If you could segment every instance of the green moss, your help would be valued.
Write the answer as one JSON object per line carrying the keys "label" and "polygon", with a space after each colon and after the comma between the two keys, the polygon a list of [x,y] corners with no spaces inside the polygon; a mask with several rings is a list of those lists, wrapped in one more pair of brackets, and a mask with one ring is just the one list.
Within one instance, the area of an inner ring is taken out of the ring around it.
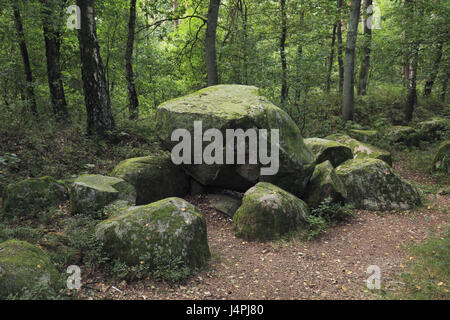
{"label": "green moss", "polygon": [[306,145],[311,149],[314,154],[316,158],[316,163],[321,163],[325,161],[330,161],[334,168],[347,160],[353,158],[353,155],[351,149],[345,145],[336,141],[318,138],[309,138],[304,140]]}
{"label": "green moss", "polygon": [[22,289],[31,287],[38,283],[43,283],[51,285],[57,281],[58,277],[57,271],[44,251],[36,246],[23,241],[15,240],[9,240],[0,244],[0,298],[6,298],[8,295],[20,292]]}
{"label": "green moss", "polygon": [[309,213],[308,206],[301,200],[280,188],[268,183],[260,182],[246,192],[242,201],[242,204],[233,217],[233,229],[236,236],[242,238],[249,240],[258,240],[262,241],[275,239],[291,232],[295,232],[305,226],[305,219]]}
{"label": "green moss", "polygon": [[349,160],[336,168],[337,175],[343,182],[347,190],[347,201],[359,209],[377,210],[409,209],[421,203],[420,195],[416,188],[396,174],[391,167],[381,160],[368,158],[364,159],[355,159]]}
{"label": "green moss", "polygon": [[121,178],[128,182],[136,188],[136,204],[139,205],[150,203],[156,201],[172,196],[185,196],[189,190],[189,180],[187,176],[181,168],[176,166],[171,162],[170,152],[156,152],[150,156],[128,159],[121,162],[115,167],[111,174],[112,176]]}
{"label": "green moss", "polygon": [[341,143],[347,146],[352,150],[353,156],[356,159],[371,158],[375,159],[379,159],[386,162],[387,164],[392,165],[392,158],[391,153],[385,150],[376,147],[369,144],[363,143],[344,134],[334,134],[326,137],[326,139],[333,140]]}
{"label": "green moss", "polygon": [[26,216],[30,217],[36,214],[47,210],[51,207],[55,206],[67,200],[68,196],[67,187],[64,182],[60,181],[46,175],[45,177],[28,179],[9,185],[4,189],[3,198],[3,209],[4,217],[22,216]]}
{"label": "green moss", "polygon": [[[139,265],[142,257],[146,255],[155,256],[157,250],[159,255],[181,259],[191,269],[203,266],[210,255],[206,234],[206,222],[198,209],[184,200],[177,198],[168,198],[144,206],[128,207],[110,218],[98,224],[96,228],[97,239],[104,242],[104,248],[112,258],[118,258],[129,265]],[[157,263],[157,261],[149,261],[148,264]]]}
{"label": "green moss", "polygon": [[347,192],[343,183],[336,173],[332,165],[329,161],[326,161],[316,166],[313,174],[308,185],[307,192],[305,196],[305,200],[311,208],[316,208],[323,201],[328,198],[330,198],[332,202],[339,202],[344,200],[347,196]]}
{"label": "green moss", "polygon": [[102,209],[102,208],[116,200],[123,200],[127,201],[131,204],[134,204],[136,199],[134,187],[124,180],[119,178],[99,175],[82,175],[74,181],[70,189],[70,208],[73,213],[93,214]]}

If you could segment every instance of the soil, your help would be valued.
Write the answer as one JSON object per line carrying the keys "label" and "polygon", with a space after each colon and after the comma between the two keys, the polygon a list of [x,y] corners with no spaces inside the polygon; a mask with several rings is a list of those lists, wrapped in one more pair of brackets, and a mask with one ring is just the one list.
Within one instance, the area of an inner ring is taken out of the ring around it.
{"label": "soil", "polygon": [[[367,289],[366,280],[371,274],[366,273],[368,266],[375,265],[380,268],[382,290],[386,290],[398,284],[399,275],[415,257],[409,255],[408,246],[416,242],[422,242],[448,225],[449,195],[438,195],[427,194],[425,205],[415,210],[383,212],[371,212],[357,209],[354,217],[346,223],[332,227],[327,232],[317,239],[309,241],[296,238],[286,241],[275,241],[263,243],[244,241],[235,237],[232,232],[232,221],[221,213],[209,208],[207,198],[200,196],[193,196],[185,198],[201,209],[207,221],[208,239],[212,257],[210,263],[203,271],[181,283],[168,283],[154,281],[150,279],[129,283],[109,280],[102,274],[91,274],[83,282],[83,288],[76,294],[79,299],[271,299],[295,300],[302,299],[379,299],[379,292]],[[394,163],[394,169],[405,178],[423,184],[433,185],[437,182],[427,174],[412,171],[400,163]]]}

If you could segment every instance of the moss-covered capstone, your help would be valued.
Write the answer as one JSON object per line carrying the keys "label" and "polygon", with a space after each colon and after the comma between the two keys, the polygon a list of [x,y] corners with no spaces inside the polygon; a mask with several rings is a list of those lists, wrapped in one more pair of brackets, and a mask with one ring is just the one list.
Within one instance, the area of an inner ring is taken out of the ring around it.
{"label": "moss-covered capstone", "polygon": [[[233,190],[244,191],[259,181],[265,181],[273,183],[295,194],[302,194],[314,168],[314,156],[304,143],[299,129],[287,113],[274,105],[258,94],[258,89],[252,86],[236,85],[220,85],[207,88],[186,96],[165,102],[157,108],[157,132],[163,146],[170,151],[179,141],[170,141],[173,130],[181,128],[186,129],[194,136],[194,121],[202,121],[203,131],[214,128],[220,130],[225,137],[226,129],[280,129],[280,167],[277,175],[265,176],[260,175],[259,165],[184,165],[187,172],[200,183],[207,186],[215,186]],[[268,139],[269,149],[270,151],[270,139]],[[209,144],[204,142],[204,147]]]}
{"label": "moss-covered capstone", "polygon": [[5,298],[9,295],[18,293],[23,289],[27,288],[29,289],[38,284],[45,284],[51,286],[58,280],[58,272],[47,255],[43,250],[36,246],[23,241],[15,240],[8,240],[0,244],[0,298]]}
{"label": "moss-covered capstone", "polygon": [[350,137],[350,136],[343,134],[333,134],[326,137],[326,139],[333,140],[341,143],[349,147],[352,151],[354,159],[358,159],[369,158],[384,160],[387,164],[392,165],[392,158],[391,153],[387,151],[371,145],[359,141]]}
{"label": "moss-covered capstone", "polygon": [[384,135],[387,140],[392,144],[402,144],[408,146],[417,146],[420,140],[419,138],[419,134],[414,128],[406,126],[392,126],[385,131]]}
{"label": "moss-covered capstone", "polygon": [[347,160],[354,158],[351,149],[347,146],[341,143],[331,140],[324,139],[318,138],[308,138],[304,140],[305,144],[307,145],[316,157],[316,163],[321,163],[325,161],[329,160],[334,167],[336,167]]}
{"label": "moss-covered capstone", "polygon": [[68,200],[68,194],[67,187],[63,182],[48,176],[38,178],[32,178],[23,180],[16,183],[9,184],[3,191],[3,214],[5,218],[15,217],[13,216],[31,217],[37,214],[61,203]]}
{"label": "moss-covered capstone", "polygon": [[348,160],[335,169],[338,177],[342,180],[347,191],[347,202],[353,204],[356,208],[380,211],[384,210],[401,209],[409,209],[421,203],[419,193],[415,187],[395,173],[391,167],[379,159],[363,158]]}
{"label": "moss-covered capstone", "polygon": [[148,156],[129,159],[120,162],[112,171],[111,176],[121,178],[128,182],[136,188],[136,204],[141,205],[146,204],[169,197],[184,197],[189,191],[189,178],[180,166],[175,166],[171,160],[170,153],[161,151]]}
{"label": "moss-covered capstone", "polygon": [[242,203],[241,199],[236,198],[228,195],[222,194],[208,194],[207,196],[209,203],[210,207],[211,207],[223,213],[229,217],[232,218],[237,210],[238,210]]}
{"label": "moss-covered capstone", "polygon": [[117,258],[131,266],[138,265],[142,262],[147,264],[151,267],[157,267],[159,263],[163,263],[161,257],[168,265],[171,260],[180,260],[191,270],[203,266],[210,256],[205,219],[197,208],[183,199],[171,197],[147,205],[124,208],[108,219],[101,222],[96,226],[96,237],[103,242],[105,251],[113,258]]}
{"label": "moss-covered capstone", "polygon": [[448,119],[440,118],[434,118],[429,120],[417,123],[417,126],[421,140],[427,141],[431,141],[438,140],[443,138],[447,135],[450,130],[450,122]]}
{"label": "moss-covered capstone", "polygon": [[371,143],[380,137],[376,130],[353,129],[350,129],[348,132],[351,137],[356,139],[365,143]]}
{"label": "moss-covered capstone", "polygon": [[309,207],[317,207],[324,199],[331,198],[333,202],[339,202],[344,200],[347,196],[347,192],[345,187],[343,183],[336,173],[330,161],[326,161],[316,166],[307,188],[307,192],[304,199],[308,203]]}
{"label": "moss-covered capstone", "polygon": [[450,140],[445,140],[447,141],[442,142],[433,160],[433,170],[436,171],[447,172],[447,174],[450,170]]}
{"label": "moss-covered capstone", "polygon": [[242,204],[233,217],[233,229],[236,236],[242,238],[249,240],[258,240],[262,241],[275,239],[288,233],[296,231],[305,226],[305,220],[309,212],[307,204],[300,199],[286,191],[270,183],[260,182],[246,192],[243,197]]}
{"label": "moss-covered capstone", "polygon": [[95,174],[93,175],[83,175],[75,179],[70,188],[70,208],[72,213],[85,214],[94,214],[108,205],[117,200],[126,200],[130,205],[135,204],[136,199],[136,195],[134,187],[123,179]]}

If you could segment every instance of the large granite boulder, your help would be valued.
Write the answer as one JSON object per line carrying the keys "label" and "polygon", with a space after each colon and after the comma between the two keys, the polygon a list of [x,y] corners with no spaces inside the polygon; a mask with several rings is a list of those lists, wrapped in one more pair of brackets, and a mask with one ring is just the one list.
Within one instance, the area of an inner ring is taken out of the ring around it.
{"label": "large granite boulder", "polygon": [[149,156],[129,159],[120,162],[113,170],[110,176],[121,178],[128,182],[136,188],[136,204],[141,205],[146,204],[169,197],[184,197],[189,191],[189,178],[185,173],[181,167],[173,165],[169,152],[157,152]]}
{"label": "large granite boulder", "polygon": [[426,141],[432,141],[441,139],[445,138],[449,131],[450,127],[450,122],[448,119],[440,118],[434,118],[429,120],[418,123],[417,127],[420,135],[420,139]]}
{"label": "large granite boulder", "polygon": [[347,191],[347,202],[352,204],[357,208],[377,211],[399,209],[410,209],[420,204],[421,202],[419,193],[415,187],[403,179],[388,165],[384,161],[377,159],[365,158],[348,160],[335,169],[338,177],[342,180]]}
{"label": "large granite boulder", "polygon": [[379,139],[379,135],[378,131],[374,130],[358,129],[350,129],[348,132],[351,137],[356,139],[359,141],[366,143],[372,143],[376,140]]}
{"label": "large granite boulder", "polygon": [[394,144],[402,144],[408,146],[417,146],[420,140],[419,138],[419,134],[414,128],[406,126],[393,126],[388,128],[385,133],[385,137],[389,143]]}
{"label": "large granite boulder", "polygon": [[37,246],[28,243],[23,241],[15,240],[8,240],[0,244],[0,299],[8,298],[8,295],[20,293],[25,289],[31,289],[37,285],[46,285],[51,286],[55,284],[58,279],[59,274],[46,253]]}
{"label": "large granite boulder", "polygon": [[182,199],[173,197],[164,199],[153,203],[141,206],[124,207],[117,211],[109,218],[99,223],[96,227],[96,237],[103,242],[103,247],[110,257],[119,259],[130,266],[137,266],[143,263],[150,268],[166,267],[172,265],[177,261],[182,263],[191,270],[203,266],[210,256],[207,238],[206,222],[199,209]]}
{"label": "large granite boulder", "polygon": [[136,195],[134,187],[123,179],[95,174],[93,175],[83,175],[75,179],[70,188],[70,208],[72,213],[79,214],[95,215],[105,207],[115,201],[122,200],[127,201],[130,205],[134,205],[136,200]]}
{"label": "large granite boulder", "polygon": [[232,218],[241,205],[242,204],[242,200],[232,196],[224,194],[208,194],[207,197],[210,207],[213,208],[231,218]]}
{"label": "large granite boulder", "polygon": [[334,168],[347,160],[354,158],[351,149],[347,146],[336,141],[318,138],[308,138],[304,140],[305,144],[307,145],[316,157],[316,163],[321,163],[325,161],[330,161]]}
{"label": "large granite boulder", "polygon": [[308,185],[307,192],[304,198],[310,208],[316,208],[324,199],[330,198],[332,202],[342,202],[347,196],[347,192],[343,183],[336,173],[330,161],[326,161],[316,166],[310,181]]}
{"label": "large granite boulder", "polygon": [[300,199],[286,191],[274,185],[264,182],[260,182],[248,190],[243,197],[241,206],[234,215],[233,220],[233,229],[236,236],[248,240],[258,240],[262,241],[275,239],[291,232],[294,232],[306,226],[305,220],[309,213],[308,205]]}
{"label": "large granite boulder", "polygon": [[354,159],[358,159],[369,158],[384,160],[387,164],[392,165],[392,158],[391,153],[385,150],[379,148],[359,141],[350,137],[350,136],[343,134],[333,134],[326,137],[326,139],[333,140],[341,143],[349,147],[352,151]]}
{"label": "large granite boulder", "polygon": [[64,182],[60,181],[48,176],[38,178],[32,178],[23,180],[16,183],[9,184],[3,191],[3,218],[10,218],[15,216],[24,217],[32,217],[40,213],[58,205],[68,200],[68,194],[67,187]]}
{"label": "large granite boulder", "polygon": [[[224,163],[226,159],[225,155],[226,135],[226,129],[265,129],[269,130],[265,140],[268,146],[269,154],[272,147],[270,129],[279,129],[279,171],[273,175],[262,175],[260,169],[270,165],[262,165],[259,157],[257,164],[228,164],[183,164],[186,171],[197,181],[206,186],[214,186],[243,192],[259,181],[267,181],[275,184],[297,195],[303,193],[314,168],[314,156],[304,143],[298,128],[288,114],[259,95],[257,87],[238,85],[218,85],[201,90],[187,96],[168,101],[157,108],[157,133],[164,147],[169,151],[180,142],[171,140],[172,133],[177,129],[187,129],[191,135],[192,141],[192,149],[194,149],[194,121],[201,121],[203,132],[209,129],[218,129],[224,137],[222,152]],[[247,148],[243,149],[248,157],[249,153],[247,140]],[[211,142],[204,142],[202,147],[208,146]],[[258,131],[260,138],[265,136]],[[193,159],[194,151],[190,163],[194,163]],[[261,146],[258,142],[258,151]],[[237,150],[235,145],[235,155]]]}

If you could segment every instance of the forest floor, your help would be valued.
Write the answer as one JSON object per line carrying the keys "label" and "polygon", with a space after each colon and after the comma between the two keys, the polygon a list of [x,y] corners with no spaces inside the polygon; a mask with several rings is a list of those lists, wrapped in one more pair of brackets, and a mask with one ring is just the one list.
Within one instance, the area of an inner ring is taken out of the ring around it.
{"label": "forest floor", "polygon": [[[74,296],[79,299],[279,299],[364,299],[403,298],[394,294],[405,284],[401,281],[401,275],[416,258],[409,249],[414,243],[422,243],[431,236],[442,234],[449,225],[450,194],[434,189],[439,188],[438,180],[425,172],[410,168],[404,156],[394,163],[394,169],[403,177],[435,192],[425,192],[425,206],[409,211],[374,212],[356,210],[355,215],[347,222],[330,228],[319,238],[309,241],[298,238],[261,243],[244,241],[235,237],[232,232],[232,221],[225,216],[210,208],[205,197],[198,196],[185,198],[201,209],[206,218],[208,233],[208,240],[212,256],[209,266],[198,274],[180,283],[159,282],[149,279],[128,283],[124,281],[108,279],[104,274],[94,273],[83,279],[83,288]],[[381,273],[381,290],[367,290],[366,279],[371,275],[365,272],[370,265],[379,266]],[[448,287],[448,283],[439,282],[438,286]],[[450,297],[444,288],[447,299]]]}

